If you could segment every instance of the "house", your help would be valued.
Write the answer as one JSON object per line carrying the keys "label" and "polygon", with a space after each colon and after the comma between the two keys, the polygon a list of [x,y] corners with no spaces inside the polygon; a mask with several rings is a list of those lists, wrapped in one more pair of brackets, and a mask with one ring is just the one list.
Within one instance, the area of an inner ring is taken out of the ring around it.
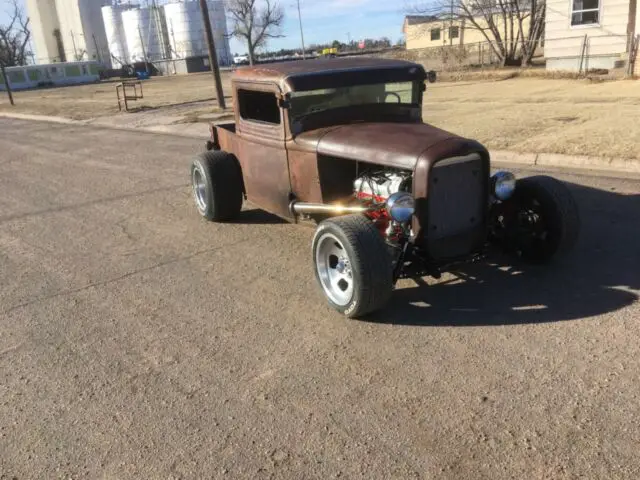
{"label": "house", "polygon": [[[626,66],[629,60],[634,38],[640,33],[640,11],[637,7],[637,0],[547,0],[545,30],[545,54],[547,69],[554,70],[585,71],[592,69],[609,69]],[[640,73],[639,62],[635,62],[636,73]]]}
{"label": "house", "polygon": [[[486,43],[487,37],[467,19],[449,19],[428,15],[407,15],[403,25],[403,32],[405,36],[406,46],[408,50],[451,45],[466,45]],[[504,22],[500,16],[496,15],[495,21],[500,31],[504,31]],[[486,27],[487,23],[483,17],[475,18],[476,23],[482,27]],[[514,35],[518,35],[519,28],[516,21],[516,27],[512,30]],[[490,33],[488,37],[492,38]]]}

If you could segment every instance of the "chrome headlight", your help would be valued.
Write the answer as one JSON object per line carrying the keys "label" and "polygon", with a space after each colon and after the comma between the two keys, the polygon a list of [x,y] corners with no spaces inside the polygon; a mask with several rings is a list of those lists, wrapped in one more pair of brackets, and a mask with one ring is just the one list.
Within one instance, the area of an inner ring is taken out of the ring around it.
{"label": "chrome headlight", "polygon": [[513,194],[515,190],[516,186],[516,178],[514,174],[510,172],[503,171],[499,171],[493,175],[492,179],[492,183],[494,194],[498,199],[503,201],[509,199]]}
{"label": "chrome headlight", "polygon": [[409,221],[414,213],[415,209],[415,204],[414,199],[410,193],[404,192],[397,192],[388,197],[386,204],[386,209],[391,218],[396,221],[402,223]]}

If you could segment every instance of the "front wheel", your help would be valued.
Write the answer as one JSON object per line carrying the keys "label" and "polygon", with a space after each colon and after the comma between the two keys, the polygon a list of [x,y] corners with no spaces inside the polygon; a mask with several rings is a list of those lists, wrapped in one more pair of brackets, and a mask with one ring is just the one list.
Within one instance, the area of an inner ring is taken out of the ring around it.
{"label": "front wheel", "polygon": [[327,300],[332,307],[349,318],[360,317],[383,307],[389,300],[393,287],[393,273],[392,262],[385,241],[369,219],[361,215],[347,215],[328,219],[321,222],[316,231],[312,245],[313,259],[316,278]]}
{"label": "front wheel", "polygon": [[578,207],[569,189],[561,182],[549,176],[534,176],[518,180],[513,197],[503,204],[507,213],[503,218],[507,236],[507,246],[511,249],[515,249],[525,261],[535,264],[541,264],[549,262],[556,256],[569,253],[576,244],[581,226]]}

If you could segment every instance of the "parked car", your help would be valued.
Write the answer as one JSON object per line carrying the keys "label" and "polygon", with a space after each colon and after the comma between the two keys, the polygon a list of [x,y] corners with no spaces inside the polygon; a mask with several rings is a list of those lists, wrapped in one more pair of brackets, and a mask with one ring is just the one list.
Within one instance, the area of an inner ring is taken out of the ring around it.
{"label": "parked car", "polygon": [[348,317],[359,317],[380,309],[388,302],[398,278],[431,275],[437,277],[453,264],[481,259],[492,245],[508,249],[531,263],[544,263],[571,250],[579,234],[580,221],[576,205],[566,185],[546,175],[519,179],[505,170],[491,175],[490,154],[483,145],[422,122],[423,93],[428,81],[435,81],[435,74],[412,62],[364,58],[335,58],[238,68],[232,79],[236,121],[213,126],[205,151],[193,160],[190,172],[197,211],[209,221],[230,222],[239,216],[244,200],[293,222],[306,218],[317,222],[311,256],[318,285],[331,306]]}

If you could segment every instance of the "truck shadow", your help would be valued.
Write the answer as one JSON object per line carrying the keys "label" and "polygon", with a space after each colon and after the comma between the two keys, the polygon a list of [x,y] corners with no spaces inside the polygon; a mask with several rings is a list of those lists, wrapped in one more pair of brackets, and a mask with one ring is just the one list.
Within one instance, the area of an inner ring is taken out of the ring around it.
{"label": "truck shadow", "polygon": [[241,211],[238,217],[234,221],[234,223],[247,224],[279,224],[288,223],[287,221],[275,215],[260,209],[254,208],[249,208]]}
{"label": "truck shadow", "polygon": [[403,325],[442,326],[482,326],[536,323],[583,319],[617,311],[637,301],[640,288],[640,195],[624,195],[568,183],[580,207],[582,222],[581,237],[574,253],[553,265],[532,267],[515,261],[510,257],[497,255],[483,263],[463,266],[451,272],[453,278],[430,285],[420,281],[400,284],[394,294],[388,308],[369,317],[366,321]]}

